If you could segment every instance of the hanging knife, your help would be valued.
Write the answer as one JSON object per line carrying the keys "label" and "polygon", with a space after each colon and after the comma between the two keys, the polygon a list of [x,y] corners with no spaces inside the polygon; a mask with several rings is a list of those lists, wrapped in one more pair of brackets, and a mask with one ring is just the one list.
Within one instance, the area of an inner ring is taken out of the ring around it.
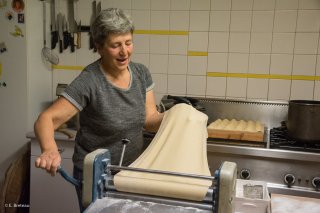
{"label": "hanging knife", "polygon": [[101,2],[98,2],[97,5],[96,14],[95,18],[96,17],[100,14],[101,10]]}
{"label": "hanging knife", "polygon": [[[94,21],[97,15],[96,11],[97,9],[96,1],[94,0],[92,3],[92,14],[90,24],[90,28],[91,28]],[[89,49],[93,49],[94,47],[94,43],[91,35],[91,31],[90,33],[90,42]]]}
{"label": "hanging knife", "polygon": [[77,49],[80,49],[81,47],[81,20],[80,20],[78,25],[77,26],[77,40],[76,38]]}
{"label": "hanging knife", "polygon": [[64,49],[67,49],[70,43],[70,35],[69,35],[67,22],[65,17],[63,14],[63,41]]}
{"label": "hanging knife", "polygon": [[75,32],[76,34],[76,28],[75,24],[76,25],[74,17],[74,0],[68,0],[68,10],[69,8],[68,15],[68,19],[70,30],[70,38],[71,52],[73,52],[75,51],[74,34]]}
{"label": "hanging knife", "polygon": [[62,15],[60,12],[57,17],[58,25],[59,42],[59,52],[62,53],[63,51],[63,42],[62,44],[63,38],[63,24]]}
{"label": "hanging knife", "polygon": [[55,0],[51,0],[51,49],[55,49],[56,45],[56,44],[58,41],[58,34],[56,22],[55,7]]}

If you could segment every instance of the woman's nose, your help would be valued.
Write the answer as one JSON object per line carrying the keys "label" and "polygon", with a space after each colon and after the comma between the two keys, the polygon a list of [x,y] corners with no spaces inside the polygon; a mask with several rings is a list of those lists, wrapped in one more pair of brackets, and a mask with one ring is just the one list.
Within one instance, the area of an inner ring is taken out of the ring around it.
{"label": "woman's nose", "polygon": [[127,51],[127,49],[125,45],[121,45],[120,48],[120,55],[125,55]]}

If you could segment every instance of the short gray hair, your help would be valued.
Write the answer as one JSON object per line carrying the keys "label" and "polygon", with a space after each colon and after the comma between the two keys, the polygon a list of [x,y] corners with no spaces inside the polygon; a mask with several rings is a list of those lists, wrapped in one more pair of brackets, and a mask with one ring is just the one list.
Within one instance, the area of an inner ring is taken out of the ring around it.
{"label": "short gray hair", "polygon": [[134,29],[133,21],[132,20],[130,16],[126,14],[123,10],[116,8],[107,8],[109,9],[102,10],[98,15],[92,24],[90,29],[92,38],[94,43],[99,45],[103,45],[104,42],[107,37],[111,34],[118,34],[133,33]]}

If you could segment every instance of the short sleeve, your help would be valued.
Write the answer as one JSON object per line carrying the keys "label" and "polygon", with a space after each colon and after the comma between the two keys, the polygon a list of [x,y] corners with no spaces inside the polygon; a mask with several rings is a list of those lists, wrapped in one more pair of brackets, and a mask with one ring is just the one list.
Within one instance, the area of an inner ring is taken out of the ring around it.
{"label": "short sleeve", "polygon": [[68,86],[63,92],[61,95],[69,101],[77,108],[81,111],[90,101],[90,93],[92,85],[92,79],[89,71],[82,71],[79,76],[76,77]]}
{"label": "short sleeve", "polygon": [[144,77],[146,88],[146,90],[147,92],[153,89],[155,85],[152,78],[151,74],[149,70],[145,65],[138,63],[137,64],[141,67],[139,68],[143,71]]}
{"label": "short sleeve", "polygon": [[145,77],[146,81],[146,87],[147,85],[146,90],[147,91],[149,91],[153,89],[155,85],[155,83],[153,82],[151,74],[147,68],[145,69],[147,69],[145,73],[146,75],[146,79]]}

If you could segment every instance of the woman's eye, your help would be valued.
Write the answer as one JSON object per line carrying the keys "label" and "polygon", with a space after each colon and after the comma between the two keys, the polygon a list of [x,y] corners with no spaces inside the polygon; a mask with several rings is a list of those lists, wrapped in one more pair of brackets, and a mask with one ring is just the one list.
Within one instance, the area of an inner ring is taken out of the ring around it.
{"label": "woman's eye", "polygon": [[117,44],[115,44],[110,46],[113,48],[117,48],[121,45]]}
{"label": "woman's eye", "polygon": [[[121,47],[123,45],[119,43],[115,43],[117,44],[111,44],[110,47],[114,49],[117,48]],[[130,46],[134,43],[132,41],[128,41],[127,43],[126,41],[124,45],[126,46]]]}

